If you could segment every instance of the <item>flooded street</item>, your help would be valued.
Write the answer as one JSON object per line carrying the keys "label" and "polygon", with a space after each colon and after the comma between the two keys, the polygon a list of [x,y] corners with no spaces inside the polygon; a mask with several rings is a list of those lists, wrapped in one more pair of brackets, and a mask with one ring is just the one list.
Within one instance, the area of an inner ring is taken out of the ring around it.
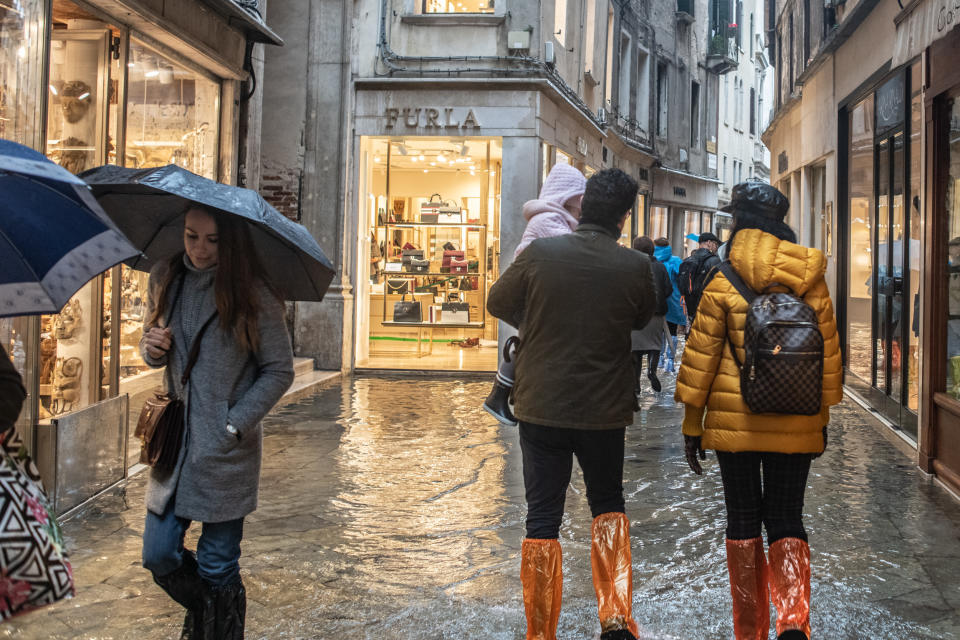
{"label": "flooded street", "polygon": [[[479,409],[490,382],[473,379],[347,378],[301,402],[276,411],[268,418],[259,509],[246,520],[241,566],[248,593],[247,638],[517,639],[525,631],[519,576],[519,556],[525,513],[517,429],[501,426]],[[812,625],[815,638],[960,638],[960,505],[928,480],[869,424],[865,413],[849,401],[835,410],[828,451],[813,466],[805,511],[812,552]],[[683,459],[680,431],[682,408],[673,404],[671,378],[660,395],[647,391],[634,425],[627,430],[625,485],[633,546],[635,615],[643,638],[732,638],[729,590],[723,544],[724,515],[718,466],[710,453],[702,478],[690,473]],[[65,524],[79,591],[77,598],[15,620],[0,628],[5,638],[175,638],[183,615],[139,566],[144,474],[130,482],[125,495],[108,496]],[[592,639],[600,633],[589,568],[590,513],[576,466],[561,534],[564,570],[563,606],[558,638]],[[198,526],[188,534],[188,547],[195,544]]]}

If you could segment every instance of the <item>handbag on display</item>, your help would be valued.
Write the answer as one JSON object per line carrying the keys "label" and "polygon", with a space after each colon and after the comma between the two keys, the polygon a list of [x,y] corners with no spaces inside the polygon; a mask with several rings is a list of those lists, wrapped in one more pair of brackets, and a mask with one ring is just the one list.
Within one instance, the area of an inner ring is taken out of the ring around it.
{"label": "handbag on display", "polygon": [[453,293],[448,295],[447,301],[443,302],[441,306],[441,311],[440,324],[465,324],[470,322],[470,318],[469,303],[459,301],[459,294]]}
{"label": "handbag on display", "polygon": [[410,280],[406,278],[388,278],[385,284],[385,290],[387,294],[399,294],[403,295],[411,293],[410,288]]}
{"label": "handbag on display", "polygon": [[41,482],[41,477],[15,429],[11,428],[0,435],[0,545],[0,575],[4,593],[0,601],[0,618],[5,620],[24,612],[74,596],[74,582],[61,531]]}
{"label": "handbag on display", "polygon": [[464,252],[457,250],[444,250],[444,252],[441,267],[441,272],[446,273],[451,272],[450,266],[451,260],[455,259],[463,261],[464,259]]}
{"label": "handbag on display", "polygon": [[441,224],[461,224],[463,221],[461,211],[451,212],[447,213],[443,212],[439,213],[438,216],[437,222]]}
{"label": "handbag on display", "polygon": [[464,259],[451,258],[449,264],[449,272],[451,273],[464,274],[468,272],[468,261]]}
{"label": "handbag on display", "polygon": [[[183,401],[174,393],[170,392],[156,392],[154,397],[146,400],[140,413],[134,435],[141,439],[141,447],[140,462],[151,467],[160,474],[166,475],[172,472],[177,462],[185,425],[185,409]],[[204,333],[218,314],[214,313],[202,326],[194,338],[190,348],[187,363],[181,376],[181,384],[184,388],[188,384],[192,370],[197,361],[201,343]],[[183,288],[182,276],[171,308],[171,315]]]}
{"label": "handbag on display", "polygon": [[425,273],[429,272],[430,264],[430,260],[420,260],[413,258],[405,266],[406,271],[416,273]]}
{"label": "handbag on display", "polygon": [[448,241],[443,245],[443,249],[446,251],[456,251],[457,247],[453,243]]}
{"label": "handbag on display", "polygon": [[404,248],[402,251],[402,264],[407,265],[414,259],[422,261],[424,258],[424,251],[420,249],[410,248],[411,249]]}
{"label": "handbag on display", "polygon": [[393,314],[393,322],[422,322],[422,314],[421,303],[415,300],[407,301],[404,294],[399,302],[394,303]]}

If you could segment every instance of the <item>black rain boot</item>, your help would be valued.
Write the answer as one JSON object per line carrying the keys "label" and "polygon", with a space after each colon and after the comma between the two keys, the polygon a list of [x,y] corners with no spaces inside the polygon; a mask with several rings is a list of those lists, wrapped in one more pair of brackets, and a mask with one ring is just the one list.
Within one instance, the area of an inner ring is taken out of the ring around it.
{"label": "black rain boot", "polygon": [[651,369],[648,374],[648,378],[654,391],[658,393],[662,391],[662,386],[657,376],[655,371]]}
{"label": "black rain boot", "polygon": [[785,631],[779,635],[778,634],[777,640],[808,640],[807,635],[801,630],[795,629]]}
{"label": "black rain boot", "polygon": [[510,409],[509,400],[512,388],[503,384],[499,380],[495,380],[492,390],[483,404],[483,409],[493,416],[501,423],[508,426],[517,426],[517,420]]}
{"label": "black rain boot", "polygon": [[637,640],[635,636],[630,631],[625,629],[613,630],[602,633],[599,640]]}
{"label": "black rain boot", "polygon": [[217,640],[243,640],[244,635],[246,604],[245,588],[239,576],[236,582],[223,586],[208,585],[213,605],[213,633],[211,637]]}
{"label": "black rain boot", "polygon": [[209,607],[209,598],[205,581],[198,574],[198,567],[194,554],[189,551],[184,551],[182,564],[178,569],[169,574],[162,576],[153,575],[154,581],[174,600],[187,610],[180,636],[181,640],[203,640],[205,636],[202,625],[205,610]]}

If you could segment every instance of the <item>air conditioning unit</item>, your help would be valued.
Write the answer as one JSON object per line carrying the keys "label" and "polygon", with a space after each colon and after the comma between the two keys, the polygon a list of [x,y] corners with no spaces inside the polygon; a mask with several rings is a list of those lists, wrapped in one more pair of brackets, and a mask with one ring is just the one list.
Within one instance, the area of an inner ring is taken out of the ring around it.
{"label": "air conditioning unit", "polygon": [[555,63],[555,57],[554,44],[551,42],[544,42],[544,62],[548,65],[553,66]]}
{"label": "air conditioning unit", "polygon": [[597,113],[597,117],[601,124],[606,124],[607,120],[607,111],[604,107],[600,107]]}

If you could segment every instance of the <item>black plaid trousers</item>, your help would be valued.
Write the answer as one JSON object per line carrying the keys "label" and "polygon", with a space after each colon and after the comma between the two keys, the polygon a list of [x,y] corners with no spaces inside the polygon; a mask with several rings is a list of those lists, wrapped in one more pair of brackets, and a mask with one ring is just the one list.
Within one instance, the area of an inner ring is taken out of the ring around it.
{"label": "black plaid trousers", "polygon": [[808,540],[802,521],[803,499],[812,458],[812,454],[790,454],[767,452],[740,452],[736,453],[717,451],[724,491],[727,514],[726,538],[734,540],[744,540],[762,536],[762,527],[766,528],[769,545],[780,539],[790,537]]}

